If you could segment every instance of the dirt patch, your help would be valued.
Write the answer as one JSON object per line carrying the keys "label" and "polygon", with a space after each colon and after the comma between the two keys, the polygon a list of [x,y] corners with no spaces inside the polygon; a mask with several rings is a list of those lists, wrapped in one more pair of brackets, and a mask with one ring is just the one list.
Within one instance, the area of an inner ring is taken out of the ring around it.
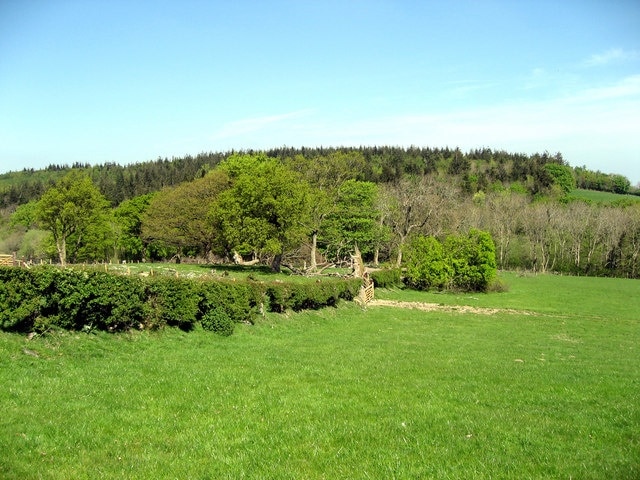
{"label": "dirt patch", "polygon": [[369,306],[382,306],[400,308],[413,309],[431,312],[433,311],[459,313],[468,314],[493,315],[498,313],[502,313],[524,315],[535,315],[537,313],[523,310],[480,307],[466,306],[446,305],[434,303],[410,302],[374,299],[367,304]]}

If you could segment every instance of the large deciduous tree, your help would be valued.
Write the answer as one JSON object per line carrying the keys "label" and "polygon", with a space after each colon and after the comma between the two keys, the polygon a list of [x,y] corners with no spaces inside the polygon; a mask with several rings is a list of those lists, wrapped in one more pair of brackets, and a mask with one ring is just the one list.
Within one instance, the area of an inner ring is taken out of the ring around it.
{"label": "large deciduous tree", "polygon": [[143,218],[154,194],[146,194],[132,198],[121,203],[114,211],[114,216],[118,229],[117,247],[121,258],[128,261],[139,261],[144,259],[145,255],[145,247],[141,237],[142,235],[142,224]]}
{"label": "large deciduous tree", "polygon": [[333,209],[333,199],[339,186],[347,180],[362,180],[367,167],[365,159],[362,153],[357,151],[334,151],[327,154],[312,157],[300,155],[296,155],[286,159],[285,164],[298,173],[312,186],[311,195],[311,208],[308,229],[310,233],[310,258],[309,271],[317,270],[317,261],[318,239],[327,217]]}
{"label": "large deciduous tree", "polygon": [[147,242],[156,242],[173,247],[180,253],[185,249],[192,249],[205,256],[209,256],[214,248],[219,242],[218,233],[214,228],[209,217],[210,210],[218,197],[223,192],[229,188],[230,182],[228,174],[221,170],[214,170],[199,179],[181,184],[179,186],[162,190],[153,197],[143,217],[142,226],[142,239]]}
{"label": "large deciduous tree", "polygon": [[46,191],[38,202],[36,217],[40,225],[53,235],[60,262],[64,266],[67,261],[68,241],[73,238],[75,251],[79,248],[92,228],[97,228],[105,222],[105,213],[108,208],[108,202],[85,173],[73,169],[55,185]]}
{"label": "large deciduous tree", "polygon": [[335,194],[334,206],[331,212],[326,216],[323,227],[323,241],[328,253],[339,259],[347,253],[354,252],[356,245],[365,256],[374,252],[378,239],[381,235],[379,219],[380,213],[377,208],[378,187],[375,183],[352,180],[347,180],[340,185]]}
{"label": "large deciduous tree", "polygon": [[213,206],[211,213],[214,225],[219,229],[225,242],[228,253],[235,250],[244,255],[249,254],[271,258],[271,268],[279,272],[283,255],[288,251],[299,246],[308,235],[310,207],[310,188],[307,182],[298,174],[277,160],[261,155],[235,155],[220,164],[219,168],[230,176],[232,185],[229,190],[222,193]]}
{"label": "large deciduous tree", "polygon": [[386,199],[383,203],[385,207],[384,210],[385,222],[390,226],[397,249],[396,266],[400,267],[402,263],[403,248],[411,234],[418,233],[426,233],[432,235],[440,235],[444,226],[450,223],[445,220],[452,210],[456,196],[456,190],[449,183],[439,180],[435,175],[414,177],[405,177],[397,181],[383,186],[381,196]]}

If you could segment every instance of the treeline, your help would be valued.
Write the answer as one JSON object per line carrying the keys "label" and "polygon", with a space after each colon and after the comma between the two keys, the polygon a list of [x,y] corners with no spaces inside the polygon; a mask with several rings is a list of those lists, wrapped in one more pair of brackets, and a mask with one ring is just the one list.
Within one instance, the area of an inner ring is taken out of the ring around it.
{"label": "treeline", "polygon": [[[284,161],[300,156],[310,160],[337,154],[359,154],[364,160],[358,180],[380,183],[395,182],[407,175],[426,175],[436,173],[459,177],[466,192],[485,191],[517,183],[523,191],[533,194],[540,194],[554,182],[544,166],[550,164],[567,165],[561,154],[538,153],[529,155],[485,148],[462,152],[459,148],[375,147],[310,148],[295,148],[285,147],[272,149],[262,152],[268,157]],[[245,152],[204,152],[194,156],[167,158],[127,165],[108,163],[92,166],[87,163],[76,163],[72,165],[51,165],[43,170],[35,171],[31,169],[0,175],[0,208],[14,207],[37,199],[63,175],[73,169],[85,171],[113,207],[126,200],[201,177],[231,155],[238,153],[258,153],[250,150]],[[574,184],[579,188],[622,193],[640,194],[640,190],[632,188],[625,176],[590,171],[584,167],[571,168]]]}
{"label": "treeline", "polygon": [[[40,199],[18,207],[11,217],[12,230],[1,239],[0,250],[14,252],[26,259],[52,258],[64,262],[183,260],[258,262],[270,265],[276,272],[284,264],[295,270],[316,270],[328,263],[349,263],[357,245],[366,262],[404,267],[414,239],[427,236],[446,243],[447,237],[465,235],[473,229],[489,232],[495,244],[498,268],[640,278],[640,202],[627,200],[609,206],[573,199],[568,193],[576,186],[572,171],[558,156],[540,156],[539,162],[550,160],[521,181],[490,183],[486,190],[478,188],[482,174],[479,164],[493,169],[491,161],[470,162],[468,170],[452,157],[445,168],[404,174],[381,183],[368,180],[371,163],[359,149],[334,150],[306,155],[287,150],[256,154],[233,154],[190,180],[152,193],[139,195],[113,206],[83,169],[72,170],[44,193]],[[502,166],[510,176],[517,162],[511,160]]]}

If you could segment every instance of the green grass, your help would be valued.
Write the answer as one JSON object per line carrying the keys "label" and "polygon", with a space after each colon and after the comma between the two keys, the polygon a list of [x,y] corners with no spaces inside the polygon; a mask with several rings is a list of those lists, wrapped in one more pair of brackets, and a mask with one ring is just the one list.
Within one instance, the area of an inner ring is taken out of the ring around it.
{"label": "green grass", "polygon": [[392,290],[378,289],[375,294],[376,298],[403,301],[412,301],[436,303],[446,305],[464,305],[482,307],[513,309],[563,316],[609,320],[614,319],[634,319],[640,317],[640,281],[631,279],[592,277],[576,277],[557,275],[537,275],[529,273],[500,272],[499,277],[509,290],[501,293],[457,293],[423,292],[406,289],[398,289]]}
{"label": "green grass", "polygon": [[596,203],[610,204],[622,201],[640,202],[640,196],[626,194],[628,195],[600,191],[580,189],[575,189],[570,193],[570,198],[575,199],[580,199],[590,201]]}
{"label": "green grass", "polygon": [[[466,315],[382,307],[362,309],[351,303],[315,312],[267,316],[256,326],[241,325],[233,336],[224,339],[199,330],[189,333],[172,330],[115,335],[63,333],[29,340],[16,335],[0,333],[0,407],[0,479],[159,478],[230,478],[311,479],[330,478],[581,478],[634,479],[640,477],[640,318],[640,282],[553,276],[521,277],[507,274],[510,292],[483,296],[437,295],[443,302],[473,302],[539,311],[546,315]],[[400,300],[410,297],[406,291],[377,292]],[[430,301],[435,294],[422,294],[415,301]]]}

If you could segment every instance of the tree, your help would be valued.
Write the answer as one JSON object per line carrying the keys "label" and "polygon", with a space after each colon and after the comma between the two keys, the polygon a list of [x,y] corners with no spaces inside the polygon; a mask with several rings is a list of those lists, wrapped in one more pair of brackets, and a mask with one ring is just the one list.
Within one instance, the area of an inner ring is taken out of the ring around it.
{"label": "tree", "polygon": [[512,242],[523,222],[523,212],[525,211],[529,201],[525,195],[509,191],[495,192],[488,195],[483,206],[484,212],[485,227],[490,231],[496,244],[497,258],[500,268],[506,268]]}
{"label": "tree", "polygon": [[280,271],[282,258],[285,253],[300,245],[307,236],[310,210],[310,186],[300,175],[275,159],[268,158],[263,155],[235,155],[220,164],[219,168],[231,178],[231,187],[219,195],[211,210],[211,218],[215,227],[220,231],[228,253],[235,250],[244,255],[249,254],[271,257],[271,266],[274,271]]}
{"label": "tree", "polygon": [[230,179],[226,172],[219,170],[213,170],[202,178],[160,191],[151,200],[142,219],[142,239],[148,242],[158,242],[176,248],[180,255],[184,249],[192,249],[205,256],[210,256],[212,251],[219,243],[218,234],[212,224],[209,214],[212,207],[219,195],[230,187]]}
{"label": "tree", "polygon": [[453,205],[455,191],[448,183],[440,181],[433,175],[416,177],[406,177],[395,182],[382,185],[381,196],[386,199],[384,212],[385,221],[390,227],[397,248],[396,267],[401,266],[404,247],[410,235],[417,232],[435,235],[440,233],[439,223],[444,219]]}
{"label": "tree", "polygon": [[365,170],[366,164],[364,157],[361,152],[351,151],[347,152],[335,151],[327,154],[314,157],[304,156],[300,154],[287,158],[285,164],[305,178],[311,186],[311,207],[309,229],[311,233],[310,252],[310,262],[309,269],[313,272],[317,267],[317,251],[318,237],[323,226],[323,222],[332,209],[332,200],[338,188],[344,181],[361,179]]}
{"label": "tree", "polygon": [[86,174],[77,170],[72,170],[57,183],[46,191],[38,203],[36,218],[42,227],[52,233],[55,243],[60,262],[64,266],[67,261],[67,241],[73,237],[75,249],[79,248],[82,244],[86,235],[91,227],[95,227],[104,220],[103,215],[109,204]]}
{"label": "tree", "polygon": [[548,163],[544,165],[544,169],[551,178],[554,184],[558,185],[565,195],[569,193],[576,188],[576,182],[571,168],[567,166],[555,163]]}
{"label": "tree", "polygon": [[356,244],[364,256],[373,253],[380,231],[378,219],[380,214],[376,208],[378,189],[375,183],[352,180],[347,180],[340,185],[336,192],[334,207],[326,217],[323,226],[323,241],[328,252],[337,258],[343,257],[345,248],[349,253],[354,251]]}
{"label": "tree", "polygon": [[138,261],[143,260],[145,253],[145,248],[142,238],[142,223],[144,215],[153,197],[153,194],[147,194],[132,198],[121,203],[114,211],[114,216],[118,229],[117,245],[120,257],[128,261]]}
{"label": "tree", "polygon": [[631,187],[631,182],[624,176],[616,174],[612,174],[614,175],[610,175],[611,191],[618,194],[627,194]]}

